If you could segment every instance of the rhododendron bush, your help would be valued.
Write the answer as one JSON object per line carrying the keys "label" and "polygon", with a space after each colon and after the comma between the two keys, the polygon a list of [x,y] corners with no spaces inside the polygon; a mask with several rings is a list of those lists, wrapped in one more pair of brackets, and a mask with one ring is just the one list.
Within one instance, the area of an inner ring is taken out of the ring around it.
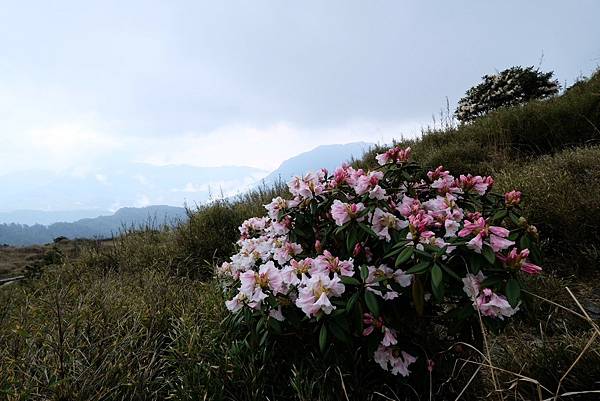
{"label": "rhododendron bush", "polygon": [[412,322],[437,316],[452,316],[454,320],[482,319],[485,324],[496,325],[519,312],[522,275],[540,273],[536,230],[520,214],[521,193],[517,191],[501,194],[493,193],[493,177],[463,175],[455,177],[441,167],[427,172],[410,160],[410,149],[393,148],[376,157],[379,167],[372,172],[345,166],[340,167],[331,174],[325,170],[295,178],[288,183],[291,199],[276,198],[266,207],[267,215],[246,220],[240,228],[239,252],[217,270],[228,295],[226,305],[236,319],[246,319],[269,332],[314,332],[323,351],[332,341],[364,347],[381,367],[395,375],[407,376],[413,363],[419,358],[419,339],[414,337]]}

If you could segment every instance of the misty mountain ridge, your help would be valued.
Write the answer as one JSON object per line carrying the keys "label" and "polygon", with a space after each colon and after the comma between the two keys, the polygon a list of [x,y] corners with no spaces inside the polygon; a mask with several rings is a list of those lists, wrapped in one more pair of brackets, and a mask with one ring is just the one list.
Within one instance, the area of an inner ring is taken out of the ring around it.
{"label": "misty mountain ridge", "polygon": [[321,145],[314,149],[297,155],[285,161],[275,170],[260,181],[268,185],[281,180],[285,182],[295,176],[302,175],[309,171],[316,171],[322,168],[326,168],[332,174],[334,169],[353,158],[359,158],[375,144],[364,142],[355,142],[346,144]]}
{"label": "misty mountain ridge", "polygon": [[110,215],[82,219],[74,222],[60,222],[47,225],[37,224],[33,225],[11,224],[0,224],[0,244],[17,245],[28,245],[49,243],[55,238],[63,236],[71,239],[80,238],[109,238],[120,233],[124,228],[134,228],[150,226],[157,228],[166,225],[172,226],[187,218],[186,208],[163,205],[155,205],[141,208],[128,207],[122,208]]}
{"label": "misty mountain ridge", "polygon": [[[86,174],[61,175],[45,172],[26,172],[0,177],[0,187],[7,189],[2,193],[1,208],[10,210],[11,206],[17,210],[0,212],[0,242],[12,245],[27,245],[51,242],[56,237],[80,238],[111,237],[124,227],[139,226],[147,224],[173,224],[186,217],[185,209],[179,206],[205,203],[211,199],[233,196],[257,185],[270,185],[280,180],[287,181],[294,176],[324,168],[332,172],[336,167],[349,160],[361,157],[373,144],[361,142],[347,144],[323,145],[288,159],[271,173],[255,168],[240,166],[210,167],[197,167],[182,165],[159,166],[136,163],[97,169]],[[161,204],[156,207],[149,204]]]}

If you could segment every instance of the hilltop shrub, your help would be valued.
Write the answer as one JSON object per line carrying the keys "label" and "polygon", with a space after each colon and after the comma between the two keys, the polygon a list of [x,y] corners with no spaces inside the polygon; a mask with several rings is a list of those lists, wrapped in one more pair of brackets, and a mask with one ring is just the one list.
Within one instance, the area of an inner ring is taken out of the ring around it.
{"label": "hilltop shrub", "polygon": [[553,72],[544,73],[532,67],[512,67],[499,73],[482,77],[483,82],[469,89],[459,103],[455,113],[456,118],[462,122],[468,122],[499,108],[503,107],[519,105],[535,99],[543,99],[558,93],[559,87],[558,81],[552,79]]}
{"label": "hilltop shrub", "polygon": [[523,218],[519,206],[521,195],[517,190],[500,195],[491,191],[494,182],[491,177],[465,175],[455,178],[441,167],[428,172],[409,160],[410,149],[394,148],[376,156],[379,168],[368,172],[347,166],[339,167],[331,176],[324,170],[294,178],[288,185],[293,199],[274,198],[266,207],[269,216],[250,218],[240,226],[239,252],[220,267],[218,272],[230,297],[226,304],[236,322],[251,323],[253,332],[298,334],[315,333],[322,351],[337,343],[364,348],[383,369],[406,377],[420,353],[415,333],[420,322],[433,319],[446,322],[447,335],[459,335],[462,324],[481,320],[492,329],[497,329],[521,308],[520,289],[524,285],[521,276],[540,273],[536,229]]}

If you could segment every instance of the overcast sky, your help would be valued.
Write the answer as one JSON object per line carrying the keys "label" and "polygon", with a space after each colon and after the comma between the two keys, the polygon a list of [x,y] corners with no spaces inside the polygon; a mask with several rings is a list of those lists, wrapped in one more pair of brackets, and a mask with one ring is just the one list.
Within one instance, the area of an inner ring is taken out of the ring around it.
{"label": "overcast sky", "polygon": [[142,161],[158,164],[192,164],[200,166],[244,165],[273,170],[282,160],[321,144],[360,141],[386,142],[401,135],[413,135],[443,108],[447,96],[452,106],[483,75],[515,65],[538,65],[543,53],[542,70],[554,70],[559,81],[571,83],[580,75],[589,75],[600,63],[600,2],[571,0],[425,1],[174,1],[107,1],[0,1],[0,174],[29,169],[80,171],[115,162]]}

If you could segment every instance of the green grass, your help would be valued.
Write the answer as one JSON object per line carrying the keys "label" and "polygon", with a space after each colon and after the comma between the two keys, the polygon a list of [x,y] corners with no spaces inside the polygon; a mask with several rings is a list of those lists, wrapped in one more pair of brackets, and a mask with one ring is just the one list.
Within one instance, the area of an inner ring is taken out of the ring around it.
{"label": "green grass", "polygon": [[[157,399],[196,400],[379,400],[430,399],[456,399],[483,360],[479,354],[444,337],[443,326],[430,326],[416,340],[436,345],[435,366],[430,379],[422,357],[412,368],[416,374],[405,380],[387,375],[366,357],[364,350],[351,350],[338,345],[321,355],[313,333],[270,337],[261,345],[262,337],[233,324],[223,305],[223,294],[212,278],[213,267],[233,252],[238,226],[245,218],[265,213],[262,205],[287,191],[283,185],[259,189],[233,200],[219,201],[189,211],[190,220],[174,229],[130,231],[114,239],[110,246],[88,245],[83,252],[43,271],[42,277],[0,288],[0,400],[134,400]],[[600,238],[597,228],[600,217],[600,130],[600,73],[557,98],[498,111],[471,124],[424,132],[423,139],[399,142],[413,147],[415,159],[433,168],[442,163],[454,173],[494,174],[497,190],[522,189],[527,219],[539,226],[545,254],[545,275],[531,280],[534,293],[579,312],[578,307],[563,287],[568,286],[591,314],[600,304],[599,274]],[[533,379],[553,391],[592,335],[590,323],[550,303],[530,296],[522,307],[525,311],[502,333],[488,336],[493,364],[504,370],[495,372],[505,399],[536,399],[538,389],[528,381],[515,382],[514,372]],[[595,341],[562,382],[562,392],[598,389],[600,373],[600,345]],[[461,399],[497,398],[489,368],[483,366]],[[373,149],[364,159],[353,161],[358,166],[369,167],[378,149]],[[581,395],[570,399],[595,399]]]}

